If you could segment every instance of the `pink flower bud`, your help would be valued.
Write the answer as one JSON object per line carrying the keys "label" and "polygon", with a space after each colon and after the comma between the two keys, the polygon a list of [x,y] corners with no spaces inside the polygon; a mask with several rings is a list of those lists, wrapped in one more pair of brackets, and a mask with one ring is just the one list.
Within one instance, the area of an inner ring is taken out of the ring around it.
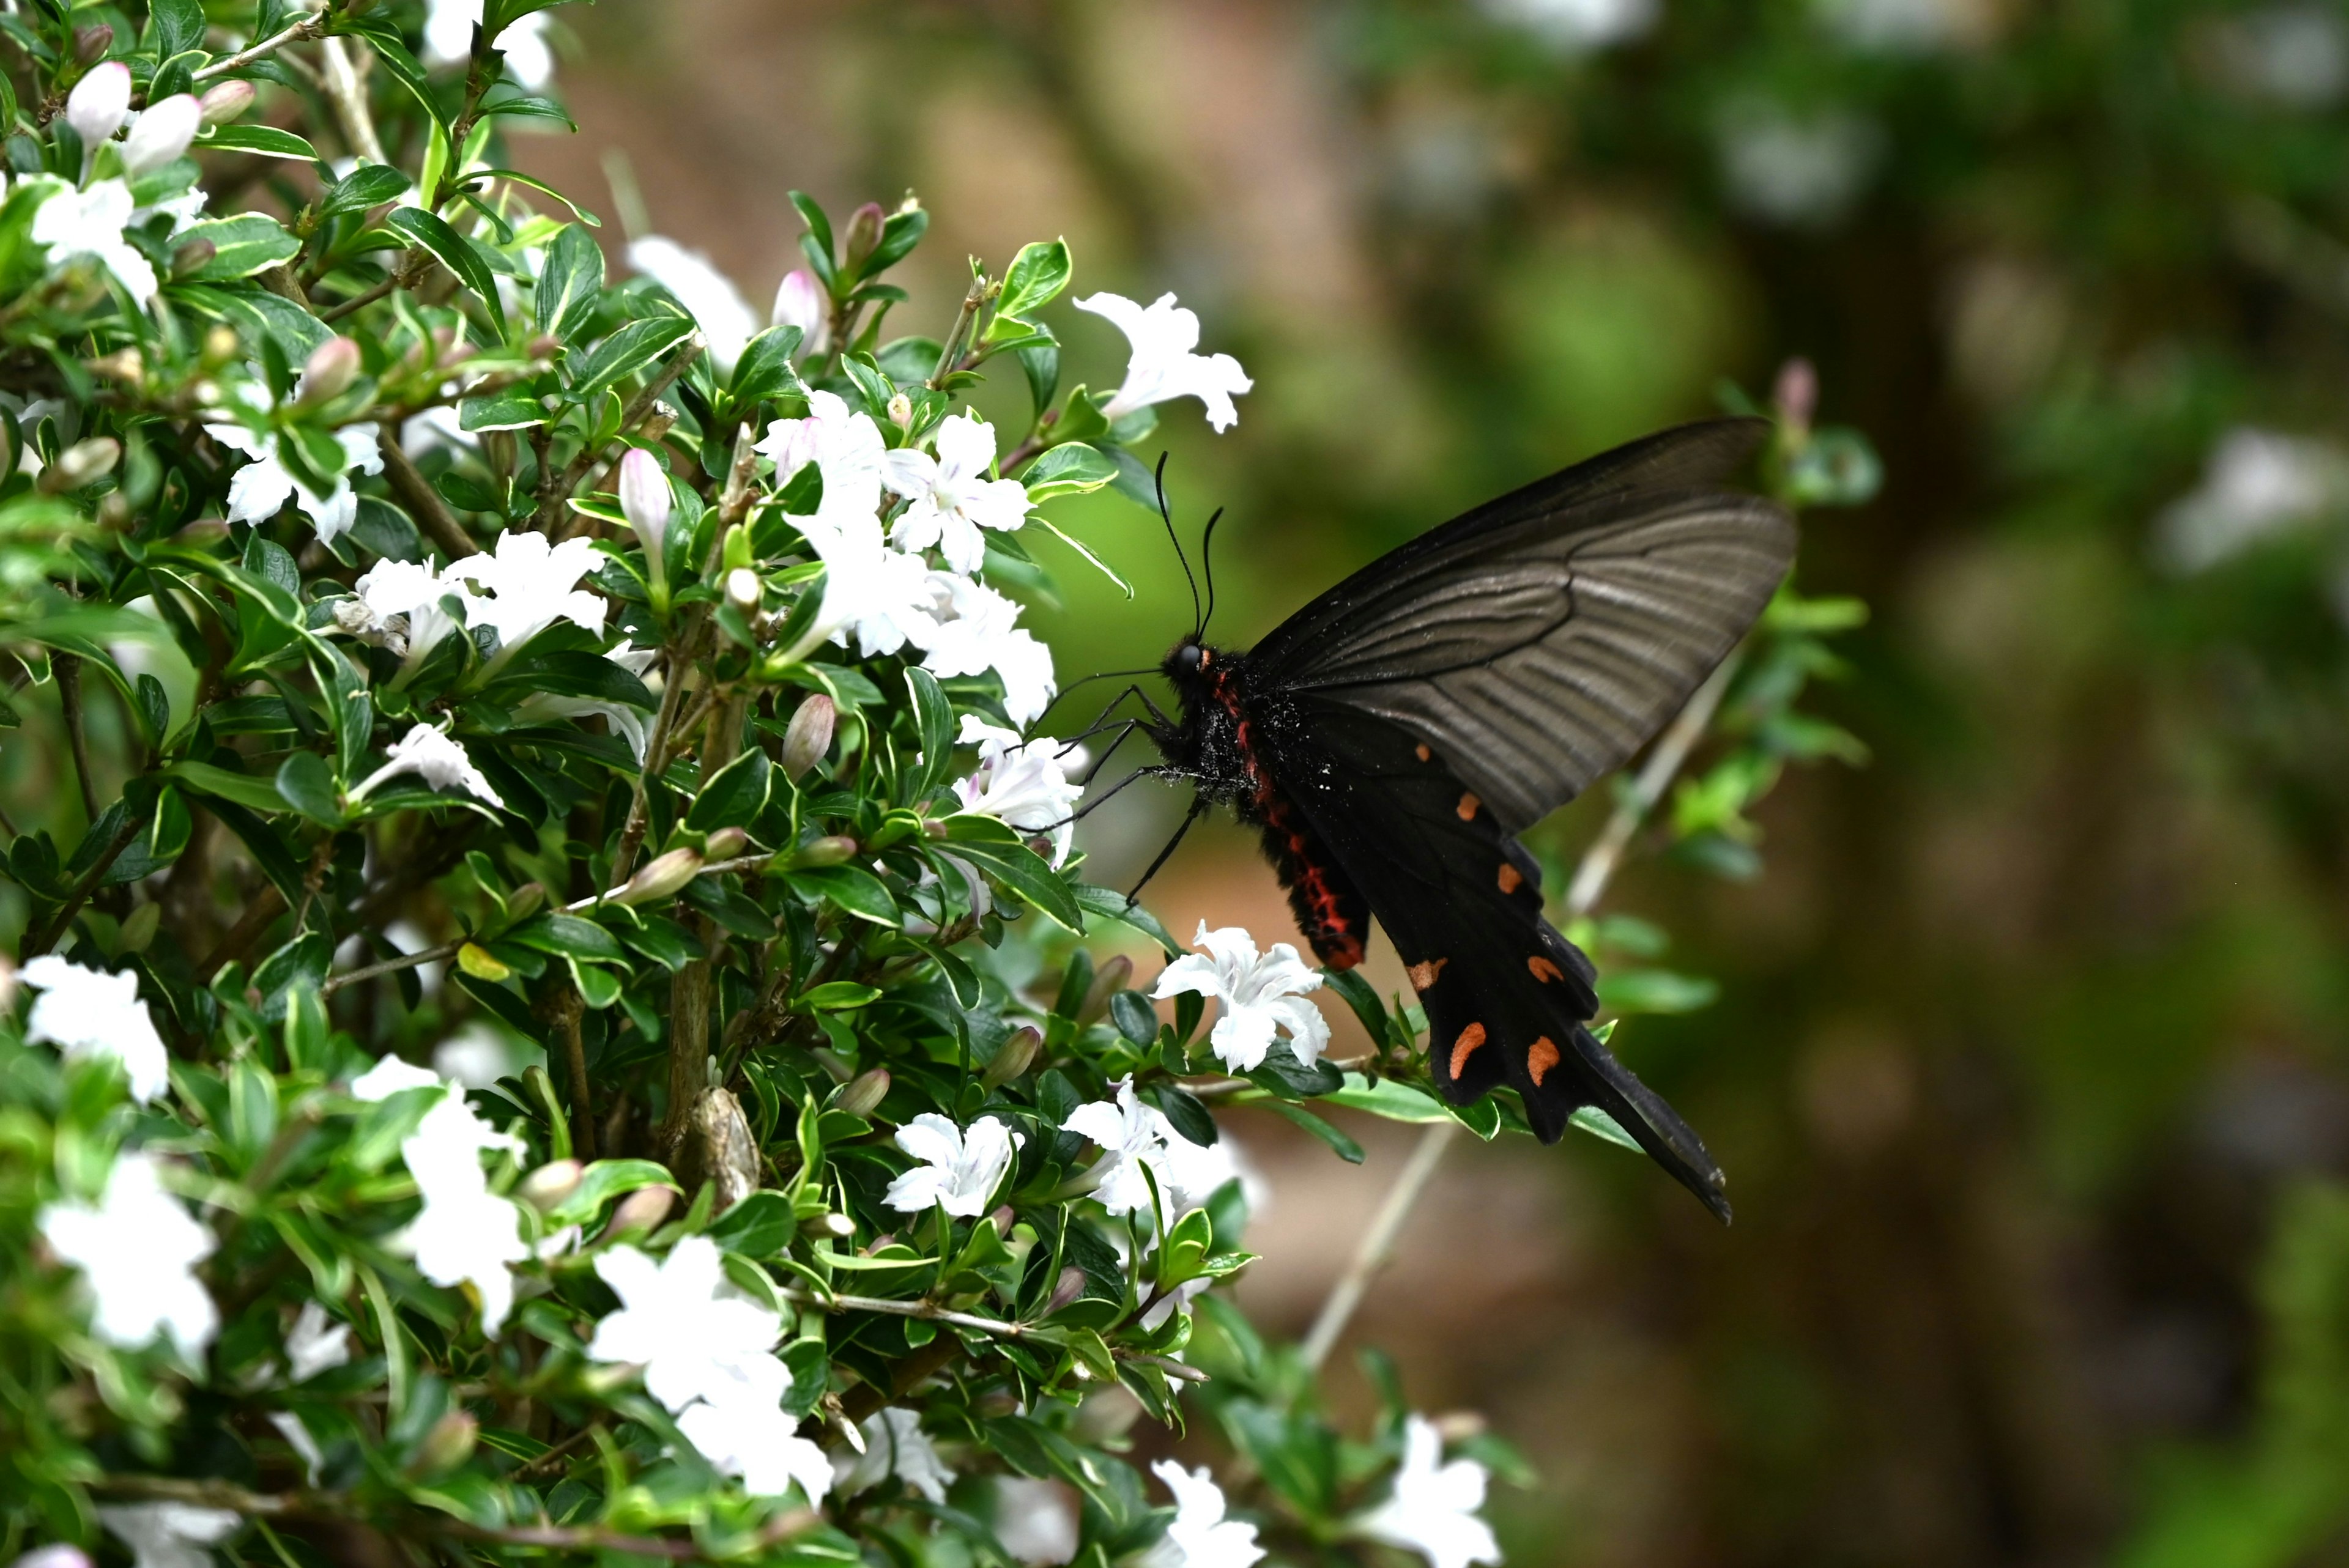
{"label": "pink flower bud", "polygon": [[[218,253],[214,242],[201,236],[195,236],[185,241],[173,250],[171,265],[174,278],[184,278],[191,275],[211,263]],[[211,352],[209,338],[206,351],[209,357]],[[235,334],[232,331],[228,335],[233,341]]]}
{"label": "pink flower bud", "polygon": [[297,402],[314,406],[330,401],[351,387],[362,368],[362,356],[358,344],[352,338],[336,335],[312,352],[305,363],[297,387]]}
{"label": "pink flower bud", "polygon": [[987,1065],[982,1075],[982,1084],[989,1090],[1019,1078],[1033,1065],[1042,1037],[1033,1026],[1022,1026],[1008,1037]]}
{"label": "pink flower bud", "polygon": [[703,852],[705,860],[714,862],[726,861],[740,855],[749,844],[748,834],[740,827],[725,827],[709,835],[704,844]]}
{"label": "pink flower bud", "polygon": [[819,867],[843,864],[854,857],[858,848],[856,841],[847,836],[833,835],[815,839],[802,848],[795,858],[795,864],[803,867]]}
{"label": "pink flower bud", "polygon": [[878,203],[867,202],[854,211],[846,227],[844,237],[846,263],[852,268],[858,266],[877,249],[887,216]]}
{"label": "pink flower bud", "polygon": [[780,763],[787,776],[795,781],[823,759],[831,748],[836,724],[836,711],[832,697],[819,692],[806,698],[796,710],[786,730]]}
{"label": "pink flower bud", "polygon": [[828,317],[828,303],[822,286],[812,272],[804,268],[794,270],[783,279],[776,295],[771,317],[771,325],[799,326],[802,335],[802,348],[811,351]]}
{"label": "pink flower bud", "polygon": [[532,1171],[516,1187],[514,1194],[542,1212],[552,1212],[579,1189],[583,1182],[585,1167],[575,1158],[552,1161]]}
{"label": "pink flower bud", "polygon": [[1071,1305],[1083,1293],[1088,1277],[1081,1268],[1073,1264],[1064,1267],[1040,1315],[1047,1319]]}
{"label": "pink flower bud", "polygon": [[861,1074],[841,1090],[834,1103],[833,1109],[859,1118],[869,1117],[880,1104],[891,1087],[892,1078],[885,1068],[874,1068]]}
{"label": "pink flower bud", "polygon": [[121,61],[108,61],[95,67],[78,81],[67,98],[66,119],[87,148],[93,149],[113,136],[128,115],[132,90],[130,68]]}
{"label": "pink flower bud", "polygon": [[112,25],[101,23],[78,28],[76,33],[76,59],[84,65],[102,59],[111,47],[115,34]]}
{"label": "pink flower bud", "polygon": [[178,94],[148,107],[125,138],[122,153],[126,170],[134,176],[162,168],[183,156],[194,139],[202,116],[201,105],[191,94]]}
{"label": "pink flower bud", "polygon": [[1782,421],[1797,434],[1807,432],[1816,407],[1818,390],[1817,374],[1809,360],[1798,356],[1787,360],[1778,373],[1773,393],[1773,401]]}
{"label": "pink flower bud", "polygon": [[699,874],[704,861],[700,854],[688,847],[667,851],[641,868],[617,895],[616,902],[632,905],[672,897]]}
{"label": "pink flower bud", "polygon": [[42,474],[39,483],[42,490],[54,493],[76,490],[91,483],[113,469],[121,456],[121,444],[111,437],[96,437],[84,439],[66,449]]}
{"label": "pink flower bud", "polygon": [[677,1194],[667,1187],[645,1187],[631,1192],[616,1205],[601,1240],[605,1240],[633,1233],[654,1230],[665,1220],[675,1202]]}
{"label": "pink flower bud", "polygon": [[250,108],[257,95],[254,85],[245,79],[222,81],[207,90],[199,100],[203,125],[212,126],[233,121]]}
{"label": "pink flower bud", "polygon": [[1107,1011],[1112,995],[1130,987],[1133,966],[1130,958],[1122,954],[1113,957],[1104,964],[1097,973],[1080,1007],[1076,1020],[1081,1025],[1089,1025],[1100,1019]]}
{"label": "pink flower bud", "polygon": [[655,456],[642,449],[631,449],[620,460],[618,491],[622,510],[654,562],[661,562],[664,542],[674,500],[667,478]]}

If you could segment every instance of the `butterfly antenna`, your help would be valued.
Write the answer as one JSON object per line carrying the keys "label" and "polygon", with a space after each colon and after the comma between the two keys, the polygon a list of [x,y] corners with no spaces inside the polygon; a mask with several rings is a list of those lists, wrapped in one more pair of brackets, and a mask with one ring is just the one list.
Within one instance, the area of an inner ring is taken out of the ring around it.
{"label": "butterfly antenna", "polygon": [[1199,624],[1198,636],[1203,638],[1215,613],[1216,600],[1212,562],[1212,536],[1224,512],[1224,509],[1218,508],[1211,517],[1203,533],[1202,549],[1202,565],[1206,585],[1206,607]]}
{"label": "butterfly antenna", "polygon": [[[1164,483],[1164,472],[1171,453],[1163,450],[1154,473],[1157,500],[1163,521],[1189,584],[1195,610],[1195,628],[1204,629],[1204,616],[1201,607],[1198,584],[1181,546],[1171,516]],[[1201,633],[1195,630],[1194,638]]]}

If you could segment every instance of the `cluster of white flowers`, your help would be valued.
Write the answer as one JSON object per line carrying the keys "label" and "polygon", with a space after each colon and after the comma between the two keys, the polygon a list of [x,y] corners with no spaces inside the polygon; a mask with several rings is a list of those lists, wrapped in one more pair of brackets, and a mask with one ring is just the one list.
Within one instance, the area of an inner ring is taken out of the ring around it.
{"label": "cluster of white flowers", "polygon": [[407,773],[417,773],[434,789],[458,788],[494,807],[504,804],[460,744],[434,724],[418,723],[387,749],[387,762],[349,790],[349,799],[355,802],[391,778]]}
{"label": "cluster of white flowers", "polygon": [[388,1056],[349,1086],[360,1100],[379,1101],[410,1088],[432,1088],[440,1092],[418,1126],[401,1143],[401,1155],[424,1202],[421,1209],[400,1240],[426,1278],[444,1286],[470,1284],[481,1300],[485,1332],[495,1334],[512,1308],[515,1290],[509,1267],[532,1256],[518,1205],[490,1191],[480,1154],[492,1149],[523,1152],[520,1140],[482,1122],[463,1096],[430,1070]]}
{"label": "cluster of white flowers", "polygon": [[596,1272],[619,1297],[623,1306],[600,1321],[586,1353],[598,1363],[640,1365],[647,1392],[676,1416],[678,1430],[720,1473],[739,1477],[754,1495],[781,1495],[796,1481],[811,1504],[819,1502],[833,1483],[833,1465],[815,1443],[796,1435],[797,1419],[781,1408],[792,1377],[772,1348],[781,1335],[781,1318],[742,1295],[726,1280],[718,1247],[705,1235],[680,1240],[659,1263],[632,1246],[615,1246],[595,1260]]}
{"label": "cluster of white flowers", "polygon": [[[160,284],[151,263],[124,237],[125,227],[142,217],[126,178],[107,178],[79,187],[51,176],[36,176],[50,191],[35,213],[30,237],[56,266],[88,258],[110,274],[137,305],[144,307],[156,294]],[[119,150],[125,173],[133,178],[166,166],[186,154],[201,124],[202,109],[197,98],[185,94],[167,98],[134,115],[130,108],[134,83],[127,64],[108,60],[88,70],[68,96],[64,115],[90,156],[128,125],[129,130]],[[171,210],[184,221],[202,203],[199,194],[192,204],[174,204]]]}
{"label": "cluster of white flowers", "polygon": [[606,602],[577,584],[601,563],[594,541],[578,536],[555,544],[537,531],[502,532],[490,552],[464,556],[437,570],[423,563],[385,559],[356,580],[357,598],[337,609],[337,624],[350,634],[396,649],[411,668],[460,624],[449,611],[453,601],[466,627],[490,627],[498,634],[499,646],[492,664],[507,659],[534,634],[559,621],[568,621],[594,634],[603,633]]}
{"label": "cluster of white flowers", "polygon": [[1209,1043],[1219,1058],[1235,1072],[1249,1071],[1262,1065],[1278,1032],[1286,1033],[1298,1060],[1309,1067],[1318,1061],[1330,1038],[1328,1022],[1303,995],[1321,987],[1323,976],[1305,965],[1292,944],[1278,943],[1261,957],[1250,934],[1240,926],[1209,930],[1202,920],[1194,942],[1206,955],[1192,954],[1175,960],[1163,971],[1152,995],[1161,1000],[1187,991],[1216,998],[1221,1006]]}
{"label": "cluster of white flowers", "polygon": [[169,1088],[169,1057],[145,1003],[138,998],[138,975],[132,971],[111,973],[88,969],[50,954],[29,960],[19,975],[24,984],[41,992],[28,1014],[25,1037],[28,1043],[53,1042],[67,1060],[94,1056],[119,1061],[126,1073],[131,1096],[144,1105]]}
{"label": "cluster of white flowers", "polygon": [[884,1200],[897,1210],[918,1212],[941,1205],[949,1215],[968,1218],[982,1213],[1025,1139],[995,1117],[980,1118],[966,1131],[942,1114],[922,1113],[897,1131],[895,1142],[920,1163],[894,1179]]}
{"label": "cluster of white flowers", "polygon": [[1050,738],[1023,742],[1015,732],[967,715],[961,720],[958,743],[978,746],[981,761],[978,770],[954,786],[963,810],[990,815],[1022,831],[1052,834],[1054,866],[1063,864],[1073,842],[1075,805],[1085,787],[1068,779],[1068,769],[1082,765],[1082,749]]}
{"label": "cluster of white flowers", "polygon": [[160,1164],[144,1151],[126,1150],[116,1157],[97,1204],[68,1201],[47,1205],[39,1215],[40,1233],[58,1258],[80,1270],[93,1300],[93,1328],[99,1337],[122,1348],[140,1348],[164,1334],[183,1358],[192,1362],[201,1357],[220,1326],[218,1311],[192,1270],[215,1249],[212,1236],[163,1186]]}
{"label": "cluster of white flowers", "polygon": [[335,432],[345,466],[332,490],[322,497],[299,480],[282,459],[280,436],[257,433],[224,419],[206,427],[215,443],[255,459],[238,469],[230,482],[228,521],[258,524],[274,517],[290,500],[310,519],[320,542],[329,544],[356,522],[358,499],[348,476],[351,472],[379,473],[384,464],[378,442],[378,426],[372,422],[353,423]]}

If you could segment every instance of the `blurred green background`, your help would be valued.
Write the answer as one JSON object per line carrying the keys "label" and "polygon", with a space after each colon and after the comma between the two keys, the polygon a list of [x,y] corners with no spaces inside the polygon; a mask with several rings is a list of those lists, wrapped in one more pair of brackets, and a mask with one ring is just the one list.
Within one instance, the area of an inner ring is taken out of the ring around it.
{"label": "blurred green background", "polygon": [[[1177,293],[1257,378],[1228,436],[1170,405],[1163,437],[1185,529],[1221,504],[1219,636],[1243,645],[1343,571],[1487,495],[1654,426],[1710,412],[1724,377],[1759,393],[1788,355],[1818,365],[1824,418],[1867,430],[1889,473],[1873,505],[1810,520],[1799,580],[1876,608],[1825,708],[1874,748],[1870,766],[1795,777],[1762,809],[1766,871],[1741,886],[1647,861],[1609,899],[1674,934],[1673,965],[1722,981],[1711,1009],[1627,1027],[1618,1048],[1700,1127],[1729,1171],[1740,1219],[1725,1233],[1642,1164],[1594,1142],[1462,1153],[1414,1219],[1357,1336],[1392,1347],[1421,1405],[1484,1409],[1541,1477],[1495,1500],[1513,1563],[2281,1564],[2349,1562],[2349,975],[2348,459],[2338,446],[2349,378],[2349,14],[2335,5],[2153,0],[606,0],[556,14],[585,51],[561,76],[585,134],[529,145],[523,161],[582,195],[606,189],[606,150],[622,152],[652,225],[710,253],[761,305],[794,256],[793,186],[833,208],[917,191],[936,216],[905,332],[942,328],[965,252],[999,265],[1023,240],[1066,234],[1082,292]],[[1346,1168],[1268,1119],[1237,1127],[1270,1181],[1247,1296],[1277,1326],[1301,1329],[1409,1143],[1366,1129],[1371,1164]],[[1154,659],[1187,623],[1187,599],[1153,518],[1105,496],[1062,517],[1141,587],[1133,605],[1047,541],[1065,603],[1036,614],[1069,676]],[[1199,915],[1288,935],[1270,876],[1232,831],[1195,835],[1153,901],[1183,931]],[[1138,865],[1180,807],[1141,788],[1090,825],[1099,862]],[[1124,350],[1112,329],[1058,305],[1069,383],[1114,381]],[[1543,853],[1568,859],[1596,822],[1587,801],[1537,833]]]}

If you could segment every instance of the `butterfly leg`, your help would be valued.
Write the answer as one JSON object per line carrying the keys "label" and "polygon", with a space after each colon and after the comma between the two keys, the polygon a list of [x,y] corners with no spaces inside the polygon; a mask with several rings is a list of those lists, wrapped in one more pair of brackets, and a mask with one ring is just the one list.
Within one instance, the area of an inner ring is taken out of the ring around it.
{"label": "butterfly leg", "polygon": [[1190,809],[1174,834],[1126,896],[1127,906],[1131,907],[1137,900],[1140,892],[1163,867],[1175,851],[1192,826],[1209,808],[1209,804],[1204,797],[1195,797]]}

